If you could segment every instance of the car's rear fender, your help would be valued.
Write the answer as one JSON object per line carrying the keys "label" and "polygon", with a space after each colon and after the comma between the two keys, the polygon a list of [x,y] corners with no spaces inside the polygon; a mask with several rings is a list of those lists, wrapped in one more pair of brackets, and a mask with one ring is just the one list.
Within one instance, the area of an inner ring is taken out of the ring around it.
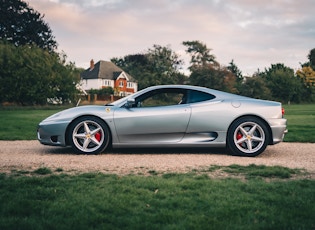
{"label": "car's rear fender", "polygon": [[236,120],[246,117],[254,117],[258,119],[263,122],[266,126],[268,130],[269,136],[268,145],[269,145],[273,143],[273,135],[272,130],[269,123],[263,118],[254,114],[246,114],[248,115],[243,115],[236,118],[232,121],[228,128],[229,131],[231,126]]}

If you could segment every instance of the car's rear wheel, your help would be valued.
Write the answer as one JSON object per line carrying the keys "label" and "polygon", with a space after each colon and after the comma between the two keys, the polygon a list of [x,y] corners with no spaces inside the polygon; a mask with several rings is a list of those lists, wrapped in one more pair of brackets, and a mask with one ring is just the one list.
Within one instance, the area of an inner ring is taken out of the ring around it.
{"label": "car's rear wheel", "polygon": [[72,147],[76,152],[86,154],[98,154],[104,151],[108,146],[110,141],[110,137],[109,130],[106,124],[100,119],[96,117],[87,116],[85,117],[81,117],[76,120],[70,125],[68,135],[68,139]]}
{"label": "car's rear wheel", "polygon": [[227,140],[228,149],[229,148],[233,155],[245,156],[249,156],[253,157],[258,155],[262,153],[266,148],[268,144],[269,138],[269,133],[267,127],[264,122],[259,119],[255,117],[243,117],[233,122],[228,131]]}

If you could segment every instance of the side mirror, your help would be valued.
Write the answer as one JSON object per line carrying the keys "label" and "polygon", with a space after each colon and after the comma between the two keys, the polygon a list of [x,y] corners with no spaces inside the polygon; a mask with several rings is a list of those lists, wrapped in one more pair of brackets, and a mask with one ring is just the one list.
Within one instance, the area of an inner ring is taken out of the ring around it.
{"label": "side mirror", "polygon": [[135,106],[135,99],[134,98],[131,98],[127,99],[127,101],[125,107],[129,108],[133,107],[134,104]]}

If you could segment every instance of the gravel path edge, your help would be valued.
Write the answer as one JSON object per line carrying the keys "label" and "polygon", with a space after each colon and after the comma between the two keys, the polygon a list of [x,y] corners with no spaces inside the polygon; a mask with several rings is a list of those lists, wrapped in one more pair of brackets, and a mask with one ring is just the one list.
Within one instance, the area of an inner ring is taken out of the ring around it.
{"label": "gravel path edge", "polygon": [[30,141],[0,141],[0,172],[7,173],[13,170],[26,170],[30,171],[43,167],[54,169],[61,169],[66,172],[98,172],[118,174],[143,174],[149,171],[164,172],[187,172],[193,169],[199,169],[213,165],[226,166],[234,164],[243,165],[248,165],[253,164],[271,166],[281,166],[291,168],[305,169],[313,180],[315,177],[315,143],[293,143],[283,142],[276,145],[270,146],[260,155],[256,157],[237,157],[228,155],[224,149],[155,149],[122,149],[112,150],[107,153],[96,155],[77,155],[69,148],[54,147],[41,145],[37,140]]}

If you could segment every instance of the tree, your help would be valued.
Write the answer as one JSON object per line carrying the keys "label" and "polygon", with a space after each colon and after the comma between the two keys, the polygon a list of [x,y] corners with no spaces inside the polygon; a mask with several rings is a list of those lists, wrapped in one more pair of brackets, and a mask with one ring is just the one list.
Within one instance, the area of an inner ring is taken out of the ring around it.
{"label": "tree", "polygon": [[47,103],[47,99],[51,99],[53,102],[64,103],[74,102],[76,95],[77,95],[76,86],[79,80],[79,73],[75,68],[73,63],[67,64],[65,62],[66,55],[52,54],[35,46],[26,45],[17,47],[11,44],[1,43],[0,41],[0,82],[1,102],[10,102],[22,105],[42,105]]}
{"label": "tree", "polygon": [[305,89],[305,94],[303,95],[303,99],[306,101],[313,101],[315,98],[315,71],[309,66],[305,66],[301,69],[297,70],[297,75],[302,81],[304,85]]}
{"label": "tree", "polygon": [[41,48],[53,52],[57,48],[57,44],[51,30],[46,22],[43,21],[44,16],[43,16],[32,8],[26,3],[21,0],[0,0],[0,40],[6,41],[11,43],[16,46],[27,45],[36,45]]}
{"label": "tree", "polygon": [[193,70],[189,78],[191,84],[210,88],[234,93],[236,92],[235,85],[236,79],[235,75],[230,72],[227,68],[218,67],[214,67],[214,66],[210,64],[202,67],[197,68],[193,69]]}
{"label": "tree", "polygon": [[232,60],[227,67],[228,70],[232,72],[235,76],[237,80],[237,82],[240,82],[240,84],[243,80],[243,76],[241,71],[236,65],[234,62],[233,58]]}
{"label": "tree", "polygon": [[168,46],[164,47],[159,45],[153,45],[153,48],[148,49],[146,53],[142,54],[128,55],[122,58],[112,58],[111,61],[134,77],[138,82],[139,90],[153,85],[168,84],[180,84],[185,82],[186,78],[183,74],[182,75],[179,71],[183,62],[176,53],[171,50]]}
{"label": "tree", "polygon": [[315,72],[315,48],[313,48],[310,52],[308,56],[309,61],[310,65],[310,66]]}
{"label": "tree", "polygon": [[233,58],[232,60],[227,67],[227,68],[236,78],[236,82],[235,86],[238,92],[240,92],[241,87],[242,89],[242,83],[243,85],[244,78],[241,71],[236,65],[234,62]]}
{"label": "tree", "polygon": [[303,90],[303,86],[299,78],[294,75],[294,70],[290,68],[278,63],[279,64],[272,64],[269,69],[265,69],[265,72],[261,73],[267,84],[267,86],[270,90],[273,99],[285,102],[300,102],[302,98],[301,97]]}
{"label": "tree", "polygon": [[214,59],[216,59],[214,55],[210,54],[211,50],[212,49],[207,48],[207,46],[201,42],[196,40],[194,41],[184,41],[182,44],[187,47],[187,48],[186,52],[190,54],[191,56],[191,66],[188,68],[192,71],[193,69],[211,64],[215,66],[218,66],[218,62]]}
{"label": "tree", "polygon": [[267,86],[266,82],[262,77],[256,76],[252,76],[254,77],[250,77],[246,78],[245,82],[240,86],[239,91],[240,95],[246,96],[259,99],[271,100],[271,93],[268,87]]}
{"label": "tree", "polygon": [[315,71],[310,67],[302,67],[302,69],[297,70],[297,76],[301,78],[306,86],[309,87],[315,87]]}
{"label": "tree", "polygon": [[183,60],[179,58],[179,55],[172,51],[170,47],[168,46],[153,45],[153,48],[148,50],[147,56],[150,64],[151,64],[153,71],[157,73],[163,77],[164,78],[172,78],[178,71],[183,63]]}
{"label": "tree", "polygon": [[58,55],[54,55],[52,66],[51,77],[50,76],[51,84],[50,86],[53,91],[53,96],[51,99],[55,102],[62,104],[74,103],[78,96],[78,91],[77,87],[76,87],[80,80],[80,70],[76,68],[73,62],[67,63],[66,60],[67,56],[63,53]]}
{"label": "tree", "polygon": [[199,41],[185,41],[181,44],[188,46],[186,52],[191,55],[191,62],[190,60],[191,65],[189,68],[191,72],[189,79],[190,84],[202,86],[215,89],[234,93],[238,91],[235,89],[236,82],[236,77],[232,71],[225,67],[221,67],[219,63],[215,60],[215,56],[210,53],[211,49],[209,49],[206,45]]}

